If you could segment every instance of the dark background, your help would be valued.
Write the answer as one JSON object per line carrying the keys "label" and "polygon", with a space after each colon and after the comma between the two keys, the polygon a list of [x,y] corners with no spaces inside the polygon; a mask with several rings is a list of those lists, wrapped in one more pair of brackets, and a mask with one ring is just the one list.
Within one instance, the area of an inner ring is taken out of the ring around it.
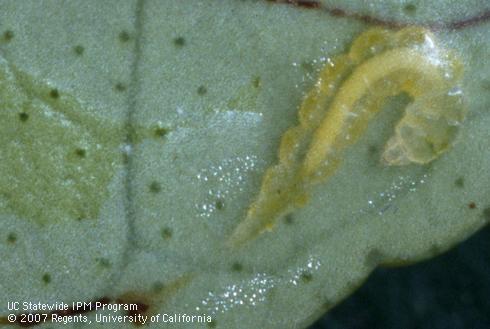
{"label": "dark background", "polygon": [[362,287],[310,327],[309,329],[438,329],[490,329],[490,226],[486,227],[455,248],[435,258],[410,266],[399,268],[379,268],[374,271]]}

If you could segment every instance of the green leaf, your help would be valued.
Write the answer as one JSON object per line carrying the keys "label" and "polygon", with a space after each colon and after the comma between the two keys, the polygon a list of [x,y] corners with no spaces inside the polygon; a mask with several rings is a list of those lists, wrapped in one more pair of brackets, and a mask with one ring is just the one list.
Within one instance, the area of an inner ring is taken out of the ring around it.
{"label": "green leaf", "polygon": [[[0,316],[8,315],[7,302],[84,302],[137,303],[140,311],[116,313],[123,315],[189,314],[210,316],[209,328],[302,328],[354,290],[377,265],[409,263],[441,253],[489,222],[490,193],[488,169],[490,162],[489,68],[487,61],[490,48],[488,26],[482,18],[471,20],[485,11],[477,1],[469,2],[447,1],[443,11],[431,2],[378,2],[371,7],[356,2],[322,1],[310,7],[285,1],[79,1],[5,1],[0,2],[0,94],[0,165],[2,176],[0,180]],[[353,41],[375,23],[392,27],[394,22],[429,22],[441,47],[458,55],[465,73],[460,86],[468,112],[451,149],[427,165],[383,166],[378,159],[410,99],[402,95],[390,99],[353,146],[346,147],[341,164],[326,182],[312,186],[307,203],[278,220],[272,231],[263,233],[241,246],[230,247],[229,239],[259,193],[265,170],[278,162],[278,148],[284,132],[298,123],[298,108],[329,60],[348,52]],[[84,313],[91,327],[101,325],[96,317],[115,313],[99,311]],[[175,323],[175,327],[202,328],[204,323]],[[39,312],[21,309],[12,313]],[[1,316],[0,326],[8,321]]]}

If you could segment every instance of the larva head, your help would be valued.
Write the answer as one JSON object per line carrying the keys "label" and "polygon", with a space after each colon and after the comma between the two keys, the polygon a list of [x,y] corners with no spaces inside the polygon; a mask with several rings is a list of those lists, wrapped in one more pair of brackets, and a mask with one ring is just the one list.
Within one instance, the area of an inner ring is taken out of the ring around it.
{"label": "larva head", "polygon": [[413,98],[413,102],[406,108],[404,116],[396,126],[394,135],[387,142],[381,160],[386,165],[426,164],[434,160],[447,150],[454,142],[457,133],[458,127],[462,122],[467,111],[463,101],[463,93],[460,87],[460,83],[463,75],[463,68],[462,64],[456,55],[440,46],[431,32],[421,27],[410,27],[398,31],[394,36],[396,44],[407,49],[412,49],[413,53],[420,57],[420,68],[425,64],[425,69],[414,68],[411,72],[405,72],[393,78],[400,81],[401,90],[407,93]]}
{"label": "larva head", "polygon": [[388,141],[382,156],[382,163],[389,165],[404,165],[412,163],[425,164],[434,160],[447,150],[453,144],[456,137],[459,126],[462,122],[466,113],[466,109],[463,104],[461,92],[452,90],[433,94],[430,93],[421,99],[415,101],[407,107],[405,116],[400,120],[395,129],[395,133]]}
{"label": "larva head", "polygon": [[407,165],[412,163],[419,164],[426,164],[434,160],[450,145],[446,143],[436,145],[432,142],[425,132],[420,130],[416,127],[404,126],[397,130],[396,134],[389,139],[382,154],[382,163],[386,165],[393,165],[398,166]]}

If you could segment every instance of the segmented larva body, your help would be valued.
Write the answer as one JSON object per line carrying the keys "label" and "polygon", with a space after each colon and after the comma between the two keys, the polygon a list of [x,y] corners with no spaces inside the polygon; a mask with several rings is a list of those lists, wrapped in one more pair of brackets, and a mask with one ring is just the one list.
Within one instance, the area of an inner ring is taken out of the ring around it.
{"label": "segmented larva body", "polygon": [[466,113],[459,84],[462,76],[462,66],[454,56],[438,46],[431,32],[421,27],[408,27],[396,32],[380,28],[373,28],[361,34],[353,43],[348,53],[340,55],[327,63],[320,73],[317,83],[304,99],[299,110],[299,125],[288,129],[282,137],[279,152],[279,163],[266,170],[258,197],[249,208],[246,217],[235,230],[230,240],[232,244],[240,244],[252,239],[264,231],[273,227],[278,217],[306,204],[308,187],[315,183],[324,181],[333,174],[339,165],[345,148],[356,141],[364,131],[369,121],[383,106],[388,97],[406,93],[413,99],[396,125],[394,135],[387,141],[381,160],[386,165],[427,164],[449,149],[455,138],[458,128]]}

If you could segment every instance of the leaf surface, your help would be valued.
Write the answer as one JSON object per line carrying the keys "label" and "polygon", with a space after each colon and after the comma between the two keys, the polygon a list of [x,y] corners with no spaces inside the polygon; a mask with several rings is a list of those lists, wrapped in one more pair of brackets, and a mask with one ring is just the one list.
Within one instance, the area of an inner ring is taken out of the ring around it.
{"label": "leaf surface", "polygon": [[[144,315],[183,313],[212,316],[210,328],[302,328],[349,293],[378,265],[412,262],[440,253],[469,236],[489,221],[483,210],[489,207],[490,124],[489,67],[490,39],[488,24],[479,21],[458,29],[444,28],[444,24],[484,13],[486,8],[476,3],[459,16],[461,1],[448,1],[436,15],[424,1],[413,11],[398,2],[384,1],[367,8],[354,1],[335,11],[322,2],[315,9],[266,1],[93,1],[1,1],[0,8],[1,55],[6,63],[34,81],[33,86],[22,89],[28,99],[45,105],[26,105],[28,110],[49,108],[54,114],[80,112],[79,124],[95,142],[116,153],[110,182],[94,186],[106,192],[95,217],[78,220],[61,205],[49,207],[67,215],[42,222],[9,205],[6,184],[0,185],[0,250],[2,271],[0,275],[0,315],[8,314],[7,301],[65,302],[107,299],[149,305]],[[265,170],[276,163],[282,133],[297,123],[299,106],[329,59],[346,52],[354,40],[375,22],[438,22],[434,34],[442,46],[458,54],[464,69],[462,89],[468,112],[453,147],[430,165],[384,166],[379,161],[383,148],[409,101],[404,95],[390,99],[357,142],[345,151],[343,162],[325,184],[316,184],[306,205],[280,220],[273,230],[236,249],[226,243],[257,196]],[[30,125],[54,144],[53,149],[68,152],[71,141],[61,119],[53,123]],[[60,92],[60,100],[73,99],[63,110],[35,95],[54,88]],[[17,115],[1,122],[0,144],[7,149],[7,127],[23,128]],[[20,182],[37,187],[36,177],[18,175]],[[21,98],[8,90],[13,81],[1,80],[13,102]],[[2,164],[20,163],[10,157],[0,157]],[[58,195],[61,187],[53,184],[46,191]],[[87,313],[92,327],[97,327],[95,313]],[[66,168],[65,160],[52,160],[56,167]],[[36,207],[46,200],[38,196],[31,201]],[[109,140],[101,130],[118,132]],[[203,323],[186,324],[188,328],[203,328]],[[380,21],[361,19],[371,14]],[[31,152],[49,152],[49,146]],[[39,171],[40,178],[53,177]]]}

